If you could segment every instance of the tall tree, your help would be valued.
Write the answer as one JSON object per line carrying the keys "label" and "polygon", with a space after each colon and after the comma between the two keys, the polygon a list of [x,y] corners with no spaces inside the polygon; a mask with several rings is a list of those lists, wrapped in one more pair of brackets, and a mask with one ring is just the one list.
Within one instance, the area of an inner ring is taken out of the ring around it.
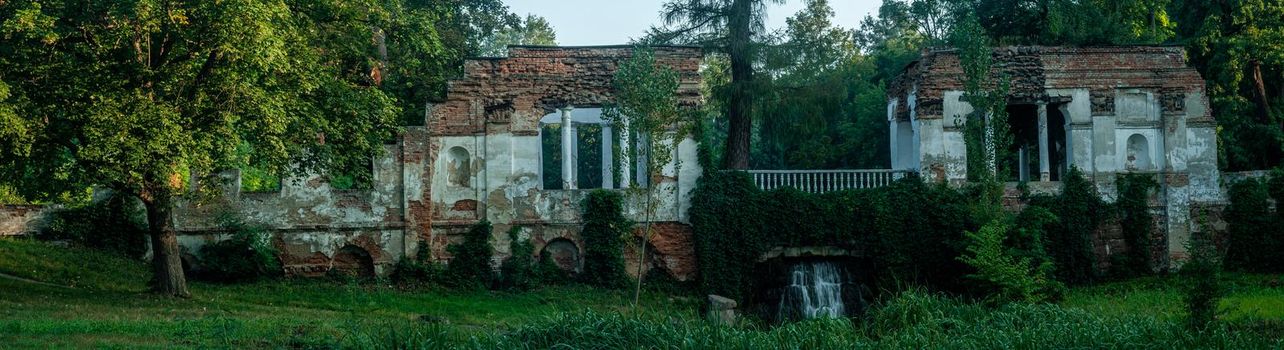
{"label": "tall tree", "polygon": [[534,15],[528,15],[525,19],[513,24],[507,25],[492,35],[482,39],[482,46],[480,55],[486,57],[503,57],[507,55],[507,45],[539,45],[548,46],[557,45],[556,33],[547,20],[542,17]]}
{"label": "tall tree", "polygon": [[700,45],[728,55],[731,80],[726,90],[727,98],[727,115],[729,119],[729,130],[722,165],[728,169],[745,169],[749,167],[752,126],[751,110],[753,103],[754,67],[757,45],[765,32],[764,20],[766,3],[783,3],[785,0],[672,0],[664,5],[663,16],[666,25],[675,27],[653,28],[648,43],[679,43]]}
{"label": "tall tree", "polygon": [[[401,97],[416,96],[417,84],[434,81],[440,72],[415,71],[447,56],[434,30],[439,14],[429,6],[374,0],[358,2],[229,0],[220,2],[155,0],[80,2],[22,1],[0,2],[0,77],[10,84],[8,101],[14,112],[0,132],[18,131],[25,135],[22,145],[0,142],[0,181],[15,183],[22,194],[34,199],[48,198],[59,189],[99,186],[139,198],[145,205],[153,251],[154,290],[167,295],[189,296],[170,213],[175,200],[187,190],[191,174],[208,174],[237,164],[237,148],[248,145],[257,161],[286,173],[314,172],[366,164],[395,130]],[[384,90],[392,76],[402,82]]]}
{"label": "tall tree", "polygon": [[1208,81],[1208,89],[1214,113],[1223,129],[1219,133],[1227,167],[1235,169],[1263,169],[1279,165],[1284,155],[1284,117],[1272,104],[1284,103],[1284,48],[1284,0],[1247,0],[1209,1],[1175,0],[1172,7],[1176,17],[1178,35],[1188,48],[1192,62]]}

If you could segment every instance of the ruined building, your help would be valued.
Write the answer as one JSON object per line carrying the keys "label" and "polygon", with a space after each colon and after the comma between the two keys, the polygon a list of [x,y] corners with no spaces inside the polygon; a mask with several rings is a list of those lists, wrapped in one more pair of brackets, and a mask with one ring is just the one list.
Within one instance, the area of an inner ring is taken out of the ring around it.
{"label": "ruined building", "polygon": [[[1009,82],[1008,121],[1014,141],[1010,149],[1015,155],[1008,178],[1029,181],[1033,190],[1056,191],[1072,165],[1082,171],[1096,186],[1104,198],[1112,202],[1116,195],[1115,182],[1119,173],[1151,173],[1160,184],[1157,196],[1150,201],[1167,258],[1183,258],[1190,231],[1200,225],[1192,217],[1192,209],[1203,203],[1221,203],[1224,199],[1219,183],[1216,125],[1210,113],[1203,80],[1198,72],[1187,65],[1185,49],[1178,47],[1107,47],[1085,48],[1047,47],[1009,47],[994,50],[994,76]],[[931,50],[909,66],[889,89],[888,112],[893,168],[915,170],[930,180],[959,184],[967,180],[967,159],[963,125],[974,110],[965,97],[959,54],[953,50]],[[1121,240],[1104,237],[1097,245],[1108,255],[1111,250],[1122,251]]]}
{"label": "ruined building", "polygon": [[[634,185],[657,190],[660,206],[652,220],[660,230],[651,241],[649,267],[659,267],[679,278],[689,278],[695,269],[686,212],[690,193],[701,173],[694,140],[683,140],[676,148],[675,163],[666,165],[662,174],[646,174],[640,157],[630,157],[640,138],[613,130],[601,117],[601,108],[611,101],[613,78],[617,65],[632,54],[632,47],[511,47],[508,58],[467,60],[463,77],[450,83],[446,100],[429,106],[424,126],[407,127],[394,144],[386,145],[384,155],[373,162],[373,184],[367,189],[337,190],[323,177],[315,175],[283,180],[280,191],[267,193],[240,193],[236,175],[225,191],[229,205],[184,205],[174,212],[184,250],[192,252],[222,237],[215,219],[219,210],[232,210],[250,222],[265,224],[272,230],[286,270],[293,275],[320,275],[336,269],[363,274],[385,274],[398,259],[417,255],[440,262],[451,259],[446,247],[481,219],[494,224],[493,241],[499,260],[508,255],[509,229],[517,227],[520,239],[530,239],[539,255],[551,257],[564,268],[577,269],[584,246],[578,234],[582,200],[591,189],[617,189]],[[703,53],[696,47],[655,47],[657,61],[681,74],[680,98],[683,104],[701,104],[698,69]],[[627,215],[639,223],[643,217],[639,197],[626,197]]]}

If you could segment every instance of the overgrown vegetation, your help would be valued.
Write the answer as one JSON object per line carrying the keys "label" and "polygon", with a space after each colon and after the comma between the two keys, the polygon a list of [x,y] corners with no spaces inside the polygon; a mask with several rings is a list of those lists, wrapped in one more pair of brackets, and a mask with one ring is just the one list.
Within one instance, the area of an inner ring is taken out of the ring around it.
{"label": "overgrown vegetation", "polygon": [[1225,260],[1228,268],[1244,271],[1267,272],[1284,272],[1284,226],[1284,216],[1280,216],[1278,206],[1275,213],[1271,212],[1271,200],[1274,195],[1277,206],[1280,198],[1284,198],[1284,176],[1279,172],[1275,172],[1271,178],[1266,180],[1254,178],[1245,179],[1232,184],[1229,191],[1230,204],[1225,208],[1224,217],[1227,224],[1227,248]]}
{"label": "overgrown vegetation", "polygon": [[1120,261],[1111,262],[1111,270],[1116,277],[1131,277],[1151,274],[1156,270],[1152,263],[1154,247],[1152,237],[1155,231],[1154,219],[1150,212],[1150,203],[1151,192],[1159,186],[1150,174],[1126,174],[1119,177],[1116,183],[1118,194],[1115,204],[1118,208],[1119,224],[1125,240],[1125,244],[1130,248]]}
{"label": "overgrown vegetation", "polygon": [[623,196],[618,192],[603,190],[594,190],[584,199],[583,227],[580,234],[584,242],[583,269],[579,276],[581,281],[589,285],[607,288],[622,288],[628,285],[630,279],[626,272],[623,257],[625,238],[631,236],[634,223],[625,217],[623,211]]}
{"label": "overgrown vegetation", "polygon": [[1102,200],[1095,187],[1077,168],[1072,167],[1063,180],[1061,193],[1053,196],[1035,196],[1029,199],[1029,206],[1045,208],[1059,219],[1045,227],[1047,246],[1052,257],[1058,280],[1070,285],[1081,285],[1093,282],[1101,275],[1094,254],[1092,238],[1095,231],[1113,215],[1113,209]]}
{"label": "overgrown vegetation", "polygon": [[[815,195],[788,188],[766,192],[759,190],[745,172],[706,173],[693,194],[691,215],[700,274],[700,286],[706,293],[723,295],[746,302],[755,283],[754,264],[761,255],[773,247],[828,246],[863,250],[873,261],[878,276],[894,279],[896,283],[924,284],[948,290],[959,290],[967,268],[957,260],[963,245],[963,232],[977,228],[968,212],[967,199],[960,193],[942,185],[929,185],[913,175],[880,189],[842,191]],[[895,283],[889,279],[888,288]]]}
{"label": "overgrown vegetation", "polygon": [[198,253],[198,265],[192,273],[195,279],[213,282],[232,283],[254,282],[263,279],[279,277],[283,274],[282,266],[276,249],[271,242],[271,236],[264,227],[246,221],[235,214],[225,213],[219,217],[220,230],[228,237],[223,240],[203,246]]}
{"label": "overgrown vegetation", "polygon": [[492,234],[492,224],[488,221],[482,220],[470,228],[464,235],[464,242],[447,247],[452,257],[446,268],[446,283],[455,288],[470,289],[479,289],[490,288],[496,280],[495,270],[492,265],[493,247],[490,242]]}
{"label": "overgrown vegetation", "polygon": [[140,204],[133,197],[111,194],[105,198],[54,210],[47,225],[37,236],[44,240],[65,240],[77,245],[109,252],[136,259],[142,258],[147,248],[147,221]]}
{"label": "overgrown vegetation", "polygon": [[1186,306],[1188,325],[1195,330],[1203,331],[1214,323],[1223,310],[1218,302],[1226,295],[1226,289],[1221,279],[1222,260],[1209,231],[1193,234],[1186,247],[1190,257],[1183,265],[1181,269],[1184,284],[1182,300]]}

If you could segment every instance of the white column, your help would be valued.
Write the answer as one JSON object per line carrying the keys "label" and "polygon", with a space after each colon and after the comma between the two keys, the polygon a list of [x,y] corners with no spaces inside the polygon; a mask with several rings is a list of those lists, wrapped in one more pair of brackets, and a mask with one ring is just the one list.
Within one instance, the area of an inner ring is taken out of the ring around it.
{"label": "white column", "polygon": [[1039,151],[1040,181],[1050,181],[1050,148],[1048,130],[1047,103],[1040,102],[1038,106],[1038,135]]}
{"label": "white column", "polygon": [[602,155],[602,181],[601,188],[614,188],[614,179],[612,166],[614,159],[612,134],[613,136],[613,129],[608,122],[607,124],[602,124],[601,131],[601,135],[602,145],[601,149]]}
{"label": "white column", "polygon": [[622,119],[622,127],[620,131],[620,143],[619,147],[621,156],[619,163],[620,164],[619,173],[619,179],[618,188],[627,188],[631,186],[632,172],[631,173],[632,158],[631,149],[630,124],[628,118],[626,117]]}
{"label": "white column", "polygon": [[574,139],[573,124],[571,116],[574,107],[568,106],[561,109],[561,137],[562,145],[561,149],[562,153],[562,175],[563,189],[574,189],[576,185],[575,181],[574,158],[574,148],[575,144]]}

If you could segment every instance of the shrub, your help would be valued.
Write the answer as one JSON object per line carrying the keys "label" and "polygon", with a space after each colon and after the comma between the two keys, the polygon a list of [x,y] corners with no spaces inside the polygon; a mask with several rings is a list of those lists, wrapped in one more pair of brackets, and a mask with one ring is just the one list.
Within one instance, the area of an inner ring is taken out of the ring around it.
{"label": "shrub", "polygon": [[438,285],[444,282],[445,269],[442,265],[426,261],[423,253],[425,248],[421,246],[418,256],[414,257],[404,257],[397,261],[390,276],[391,281],[401,287],[406,288],[423,288]]}
{"label": "shrub", "polygon": [[511,256],[502,263],[499,281],[499,286],[504,289],[524,291],[536,288],[541,284],[540,272],[534,258],[534,247],[528,239],[520,239],[520,227],[514,226],[508,233],[510,240],[510,250]]}
{"label": "shrub", "polygon": [[1229,192],[1230,203],[1225,211],[1225,219],[1228,225],[1228,245],[1226,255],[1226,265],[1233,269],[1258,272],[1280,271],[1284,263],[1284,252],[1281,252],[1280,221],[1277,216],[1271,215],[1270,208],[1269,190],[1267,185],[1258,179],[1249,179],[1233,183]]}
{"label": "shrub", "polygon": [[580,235],[584,239],[585,253],[583,259],[584,267],[579,279],[590,285],[609,288],[622,288],[628,285],[629,278],[625,271],[623,256],[624,239],[631,231],[634,224],[623,215],[622,195],[615,192],[603,190],[596,190],[589,193],[584,202],[584,226]]}
{"label": "shrub", "polygon": [[1116,264],[1112,262],[1111,267],[1117,276],[1127,277],[1151,274],[1154,270],[1152,263],[1154,245],[1151,238],[1154,231],[1154,219],[1150,213],[1149,199],[1151,191],[1159,186],[1151,176],[1143,174],[1128,174],[1120,177],[1117,182],[1118,196],[1116,203],[1120,217],[1120,225],[1126,244],[1129,249],[1127,254],[1122,259],[1121,264]]}
{"label": "shrub", "polygon": [[1080,285],[1093,282],[1100,275],[1095,260],[1092,238],[1096,229],[1114,213],[1101,199],[1093,184],[1087,180],[1079,169],[1073,167],[1064,178],[1062,194],[1054,196],[1037,196],[1031,199],[1030,206],[1046,208],[1058,218],[1058,222],[1049,226],[1046,232],[1046,240],[1049,253],[1053,260],[1057,280],[1070,285]]}
{"label": "shrub", "polygon": [[228,283],[257,281],[266,278],[280,277],[282,269],[275,247],[270,243],[270,236],[264,227],[249,224],[232,214],[224,214],[220,219],[220,226],[230,237],[225,240],[203,246],[199,252],[200,268],[193,272],[194,278],[206,281]]}
{"label": "shrub", "polygon": [[490,287],[495,280],[495,273],[491,263],[493,255],[493,246],[489,243],[492,233],[492,227],[490,221],[482,220],[476,224],[465,234],[463,243],[449,246],[448,251],[453,255],[446,268],[447,284],[457,288],[468,289],[480,289]]}
{"label": "shrub", "polygon": [[44,240],[67,240],[77,245],[109,252],[132,258],[141,258],[147,251],[147,224],[145,215],[135,198],[113,194],[106,198],[83,205],[58,210],[52,213],[48,226],[37,236]]}
{"label": "shrub", "polygon": [[[977,273],[967,276],[978,282],[987,291],[988,297],[993,303],[1020,302],[1036,303],[1054,301],[1060,298],[1063,288],[1060,283],[1052,279],[1051,275],[1053,268],[1052,263],[1042,253],[1041,233],[1024,230],[1010,230],[1011,225],[1006,218],[998,218],[985,225],[981,229],[967,234],[969,241],[966,252],[959,260],[974,268]],[[1043,220],[1045,212],[1038,208],[1032,208]]]}
{"label": "shrub", "polygon": [[1187,243],[1187,249],[1190,254],[1190,258],[1181,268],[1184,284],[1182,301],[1186,304],[1188,325],[1194,329],[1202,331],[1214,322],[1222,310],[1219,309],[1219,301],[1226,294],[1226,289],[1221,280],[1221,259],[1208,234],[1195,233]]}
{"label": "shrub", "polygon": [[699,285],[704,293],[723,295],[747,303],[756,282],[755,265],[759,256],[776,246],[829,246],[863,250],[872,260],[877,276],[907,284],[925,285],[940,289],[959,290],[968,267],[957,260],[963,246],[963,232],[975,226],[969,212],[967,197],[944,185],[928,185],[914,175],[883,188],[810,194],[787,188],[765,192],[758,189],[747,174],[740,172],[718,172],[704,175],[693,194],[690,216],[693,227],[699,272]]}

